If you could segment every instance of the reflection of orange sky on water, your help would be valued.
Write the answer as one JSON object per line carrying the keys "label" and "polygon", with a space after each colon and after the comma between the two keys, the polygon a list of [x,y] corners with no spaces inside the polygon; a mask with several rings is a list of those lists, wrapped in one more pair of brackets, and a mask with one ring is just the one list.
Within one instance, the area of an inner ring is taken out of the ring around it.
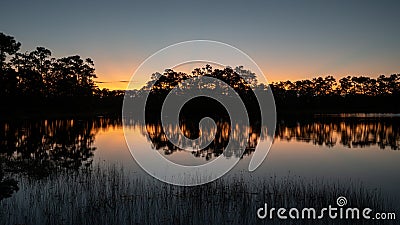
{"label": "reflection of orange sky on water", "polygon": [[[391,150],[387,146],[386,151],[382,151],[376,144],[366,148],[357,147],[349,148],[337,143],[335,146],[331,147],[324,145],[316,145],[312,142],[299,141],[294,139],[276,138],[267,158],[269,162],[268,164],[283,163],[289,165],[294,164],[298,165],[303,164],[304,167],[309,166],[311,162],[318,165],[321,162],[338,166],[343,163],[347,163],[351,164],[351,160],[361,160],[366,162],[365,167],[370,163],[379,165],[378,164],[390,162],[397,163],[400,151]],[[127,147],[124,136],[124,131],[122,126],[118,126],[114,128],[104,129],[96,134],[95,146],[99,147],[101,152],[100,157],[103,158],[122,156],[123,159],[128,155],[130,158],[130,153]],[[134,146],[144,151],[154,150],[152,145],[144,135],[143,127],[138,126],[126,129],[126,135],[133,137],[135,141]],[[190,151],[176,151],[167,157],[173,158],[175,155],[180,162],[183,159],[195,158]],[[339,139],[338,134],[334,134],[335,138]],[[200,160],[204,161],[200,156]]]}
{"label": "reflection of orange sky on water", "polygon": [[[383,191],[393,192],[397,191],[398,176],[400,152],[391,150],[383,151],[376,146],[372,146],[367,148],[348,148],[341,145],[336,145],[333,147],[320,146],[310,143],[293,140],[276,139],[265,160],[260,167],[253,173],[255,177],[267,177],[275,175],[280,176],[299,176],[310,179],[316,179],[320,178],[337,180],[338,179],[345,181],[349,179],[356,183],[361,181],[369,187],[377,188],[383,188]],[[116,162],[120,165],[136,165],[132,156],[127,147],[124,137],[122,126],[110,130],[105,129],[98,132],[96,136],[95,146],[98,147],[95,153],[95,158],[109,162]],[[191,152],[185,151],[179,151],[165,157],[176,163],[188,165],[200,165],[207,162],[201,157],[194,157]],[[127,130],[127,135],[133,135],[136,140],[134,146],[140,150],[145,151],[155,151],[152,146],[143,135],[143,130],[139,127],[135,127]],[[252,155],[243,157],[232,172],[247,171],[248,164]],[[158,151],[162,154],[162,150]]]}

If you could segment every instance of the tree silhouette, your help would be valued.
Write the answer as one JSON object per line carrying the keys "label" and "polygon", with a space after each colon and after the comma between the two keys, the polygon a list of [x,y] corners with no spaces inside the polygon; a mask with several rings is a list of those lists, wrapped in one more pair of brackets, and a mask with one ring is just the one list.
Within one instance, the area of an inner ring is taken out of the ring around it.
{"label": "tree silhouette", "polygon": [[20,48],[21,44],[14,39],[14,37],[3,34],[5,33],[0,33],[0,71],[3,71],[6,58],[7,55],[12,55],[16,53]]}
{"label": "tree silhouette", "polygon": [[70,56],[59,58],[51,58],[52,52],[48,49],[44,47],[38,47],[34,50],[29,52],[18,52],[21,45],[13,37],[0,33],[0,92],[0,100],[4,103],[0,106],[6,111],[24,109],[36,109],[40,111],[45,111],[48,109],[60,109],[70,111],[74,111],[79,107],[79,111],[99,107],[106,111],[109,108],[117,109],[122,107],[122,102],[123,96],[120,91],[111,91],[107,89],[100,90],[95,83],[96,75],[93,60],[89,58],[83,59],[78,55]]}
{"label": "tree silhouette", "polygon": [[89,58],[85,60],[81,59],[81,57],[77,55],[73,56],[65,57],[55,60],[52,67],[53,79],[50,80],[49,83],[53,83],[56,88],[55,92],[53,94],[56,96],[77,96],[81,97],[86,96],[91,96],[95,89],[95,85],[93,79],[97,77],[94,72],[95,72],[94,65],[93,61]]}
{"label": "tree silhouette", "polygon": [[17,76],[15,72],[11,69],[10,69],[8,64],[6,63],[6,59],[7,55],[12,55],[16,53],[19,49],[21,45],[21,44],[14,39],[15,38],[10,36],[3,34],[5,33],[0,33],[0,88],[2,91],[0,95],[1,96],[9,96],[14,94],[17,83]]}

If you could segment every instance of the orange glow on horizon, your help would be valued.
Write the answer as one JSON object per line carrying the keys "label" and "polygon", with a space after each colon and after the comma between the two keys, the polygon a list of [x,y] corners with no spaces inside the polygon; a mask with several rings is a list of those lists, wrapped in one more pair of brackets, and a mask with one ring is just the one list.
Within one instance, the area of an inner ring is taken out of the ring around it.
{"label": "orange glow on horizon", "polygon": [[[289,80],[294,81],[307,79],[311,79],[317,77],[324,77],[329,75],[333,76],[337,80],[338,80],[346,76],[367,76],[375,78],[382,74],[388,75],[393,74],[399,72],[374,72],[364,73],[360,70],[355,69],[351,70],[344,68],[338,69],[337,72],[316,73],[310,72],[314,70],[305,66],[289,68],[281,69],[283,68],[270,68],[266,66],[262,66],[260,68],[263,72],[269,83]],[[97,68],[97,75],[96,84],[100,89],[105,88],[112,90],[126,90],[128,86],[130,78],[136,69],[128,68],[124,68],[120,65],[117,67],[112,67],[115,65],[110,65]],[[143,81],[137,81],[133,80],[132,86],[136,89],[140,89],[143,85]],[[150,79],[151,74],[149,74],[148,77]],[[156,72],[164,72],[162,71],[153,71]],[[177,69],[178,72],[182,70]],[[187,73],[188,71],[182,71]]]}

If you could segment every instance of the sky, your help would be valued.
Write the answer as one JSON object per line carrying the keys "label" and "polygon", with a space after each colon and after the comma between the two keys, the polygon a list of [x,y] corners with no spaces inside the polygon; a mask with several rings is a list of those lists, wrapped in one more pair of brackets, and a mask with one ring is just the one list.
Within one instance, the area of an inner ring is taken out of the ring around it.
{"label": "sky", "polygon": [[52,50],[54,58],[76,54],[94,59],[98,81],[103,81],[98,86],[113,89],[125,89],[127,84],[136,69],[144,60],[157,51],[172,44],[184,41],[200,39],[219,41],[232,45],[249,55],[259,66],[269,81],[292,80],[304,79],[318,76],[333,75],[338,78],[349,75],[362,75],[375,77],[382,74],[400,73],[400,18],[398,14],[400,7],[400,1],[354,1],[348,0],[326,1],[322,0],[308,1],[172,1],[57,1],[43,0],[31,1],[14,0],[0,2],[0,32],[13,36],[22,43],[21,51],[29,51],[40,45]]}

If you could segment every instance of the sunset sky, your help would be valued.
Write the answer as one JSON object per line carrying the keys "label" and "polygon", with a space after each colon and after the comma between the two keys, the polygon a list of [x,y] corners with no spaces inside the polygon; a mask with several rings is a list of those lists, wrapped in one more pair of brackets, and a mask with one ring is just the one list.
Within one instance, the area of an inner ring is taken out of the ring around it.
{"label": "sunset sky", "polygon": [[196,39],[204,39],[220,41],[237,47],[253,58],[270,81],[293,79],[302,79],[317,76],[333,75],[338,78],[347,75],[366,75],[375,77],[380,74],[400,73],[400,1],[259,1],[255,2],[241,1],[220,1],[216,3],[204,1],[156,1],[52,1],[48,0],[28,1],[15,0],[0,2],[0,32],[13,36],[22,43],[22,51],[29,51],[38,46],[43,46],[52,50],[53,56],[58,57],[77,54],[94,60],[99,81],[106,82],[98,85],[112,89],[125,89],[128,80],[140,63],[155,52],[167,46],[178,42]]}

